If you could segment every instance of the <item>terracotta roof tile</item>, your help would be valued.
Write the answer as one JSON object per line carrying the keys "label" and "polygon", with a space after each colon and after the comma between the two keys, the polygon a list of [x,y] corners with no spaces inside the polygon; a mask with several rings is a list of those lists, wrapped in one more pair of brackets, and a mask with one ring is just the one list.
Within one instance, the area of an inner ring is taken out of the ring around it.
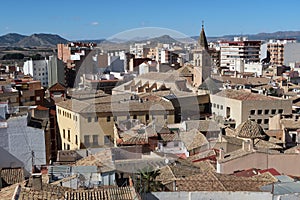
{"label": "terracotta roof tile", "polygon": [[24,181],[24,172],[23,168],[5,168],[0,170],[0,176],[2,179],[2,184],[5,186],[11,185],[16,183],[20,183],[20,182]]}
{"label": "terracotta roof tile", "polygon": [[236,135],[243,138],[253,138],[251,139],[258,138],[265,138],[266,136],[266,135],[263,130],[261,126],[255,122],[249,119],[240,124],[236,129]]}
{"label": "terracotta roof tile", "polygon": [[214,94],[217,96],[223,97],[227,98],[232,99],[243,101],[257,101],[261,100],[268,101],[272,101],[276,99],[272,97],[263,95],[262,94],[252,93],[244,90],[240,90],[226,89],[227,90],[222,90],[221,92]]}
{"label": "terracotta roof tile", "polygon": [[191,150],[208,144],[209,143],[205,136],[200,132],[196,129],[191,129],[190,131],[184,132],[180,132],[180,134],[179,135],[181,140],[185,145],[187,149],[187,150]]}

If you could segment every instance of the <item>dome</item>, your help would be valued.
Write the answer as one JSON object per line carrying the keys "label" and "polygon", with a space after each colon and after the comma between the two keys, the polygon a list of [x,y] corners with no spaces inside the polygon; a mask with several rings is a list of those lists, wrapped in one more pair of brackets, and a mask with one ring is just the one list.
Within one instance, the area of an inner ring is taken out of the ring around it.
{"label": "dome", "polygon": [[254,121],[251,121],[250,119],[246,121],[245,121],[236,128],[235,132],[238,137],[245,138],[255,139],[256,138],[265,138],[266,136],[265,132],[264,131],[261,126]]}

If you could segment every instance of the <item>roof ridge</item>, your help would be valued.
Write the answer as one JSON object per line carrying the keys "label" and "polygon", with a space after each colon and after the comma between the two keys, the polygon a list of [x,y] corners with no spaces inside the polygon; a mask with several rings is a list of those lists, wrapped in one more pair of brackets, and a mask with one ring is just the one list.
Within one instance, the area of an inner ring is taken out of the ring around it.
{"label": "roof ridge", "polygon": [[207,172],[210,173],[219,183],[224,190],[225,191],[229,191],[227,189],[223,184],[218,178],[218,177],[214,175],[216,174],[210,171]]}

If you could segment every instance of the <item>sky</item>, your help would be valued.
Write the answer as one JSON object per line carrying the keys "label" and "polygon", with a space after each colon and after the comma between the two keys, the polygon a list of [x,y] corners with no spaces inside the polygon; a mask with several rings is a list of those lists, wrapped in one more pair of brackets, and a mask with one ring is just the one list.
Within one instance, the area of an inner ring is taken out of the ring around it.
{"label": "sky", "polygon": [[[246,1],[238,0],[187,0],[183,1],[171,0],[83,0],[52,0],[48,1],[44,0],[9,0],[1,2],[0,35],[11,33],[17,33],[25,35],[30,35],[34,33],[48,33],[57,34],[69,40],[96,39],[104,39],[116,36],[120,33],[135,29],[139,30],[149,27],[158,27],[163,29],[173,30],[188,36],[192,36],[199,35],[201,28],[202,21],[204,21],[206,36],[219,36],[231,34],[254,34],[264,32],[289,31],[300,31],[299,11],[300,5],[300,0],[287,0],[283,1],[275,0],[250,0]],[[142,38],[144,33],[140,33]]]}

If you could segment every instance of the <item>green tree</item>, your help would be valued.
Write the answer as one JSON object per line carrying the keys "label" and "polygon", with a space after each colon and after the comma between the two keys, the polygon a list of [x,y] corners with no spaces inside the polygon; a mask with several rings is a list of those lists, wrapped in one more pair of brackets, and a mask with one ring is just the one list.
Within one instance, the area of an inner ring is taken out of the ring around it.
{"label": "green tree", "polygon": [[144,169],[140,170],[139,171],[138,177],[136,181],[136,187],[140,194],[145,193],[160,191],[162,187],[162,185],[160,182],[156,181],[156,177],[160,174],[160,170],[154,170],[150,167],[145,167]]}

